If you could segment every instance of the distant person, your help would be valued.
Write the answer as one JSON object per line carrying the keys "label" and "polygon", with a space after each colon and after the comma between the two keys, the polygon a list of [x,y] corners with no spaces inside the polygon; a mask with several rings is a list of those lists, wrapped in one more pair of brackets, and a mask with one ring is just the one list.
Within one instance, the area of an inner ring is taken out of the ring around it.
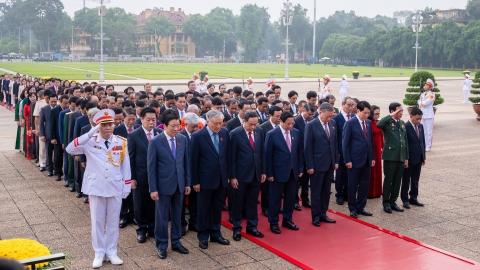
{"label": "distant person", "polygon": [[383,179],[382,170],[382,152],[384,145],[383,131],[375,125],[378,123],[380,114],[380,109],[377,105],[372,105],[370,114],[369,119],[372,123],[373,143],[374,152],[375,160],[375,166],[371,168],[370,183],[368,193],[368,198],[376,198],[382,196],[382,183]]}
{"label": "distant person", "polygon": [[426,152],[430,151],[432,145],[433,135],[434,112],[433,107],[435,99],[435,94],[431,91],[434,87],[434,82],[430,79],[428,79],[424,86],[425,92],[421,94],[418,103],[419,108],[422,110],[423,114],[422,120],[422,124],[424,127],[425,138],[426,144]]}
{"label": "distant person", "polygon": [[463,103],[468,103],[468,100],[470,88],[472,83],[470,79],[469,80],[470,76],[471,75],[465,74],[465,79],[463,83],[463,89],[464,99]]}

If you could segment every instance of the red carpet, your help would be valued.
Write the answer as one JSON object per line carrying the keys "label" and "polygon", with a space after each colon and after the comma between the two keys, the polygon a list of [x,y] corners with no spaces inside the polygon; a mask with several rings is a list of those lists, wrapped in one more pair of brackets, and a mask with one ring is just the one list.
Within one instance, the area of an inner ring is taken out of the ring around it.
{"label": "red carpet", "polygon": [[[301,211],[294,211],[293,220],[299,227],[300,231],[293,231],[280,227],[282,234],[276,235],[270,231],[267,218],[260,214],[258,230],[265,234],[265,238],[256,238],[245,234],[246,221],[244,219],[242,236],[250,240],[303,269],[457,269],[480,269],[480,264],[476,262],[436,248],[360,220],[353,219],[341,213],[330,210],[329,217],[336,220],[337,224],[328,224],[324,223],[318,228],[311,225],[311,212],[305,208]],[[231,225],[228,221],[228,213],[224,210],[222,224],[231,230]]]}

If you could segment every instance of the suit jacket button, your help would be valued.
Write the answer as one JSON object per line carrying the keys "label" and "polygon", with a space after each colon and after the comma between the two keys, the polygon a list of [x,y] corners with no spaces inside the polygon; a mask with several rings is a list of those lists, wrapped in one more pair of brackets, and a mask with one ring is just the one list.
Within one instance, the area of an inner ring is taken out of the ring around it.
{"label": "suit jacket button", "polygon": [[391,147],[388,148],[391,149]]}

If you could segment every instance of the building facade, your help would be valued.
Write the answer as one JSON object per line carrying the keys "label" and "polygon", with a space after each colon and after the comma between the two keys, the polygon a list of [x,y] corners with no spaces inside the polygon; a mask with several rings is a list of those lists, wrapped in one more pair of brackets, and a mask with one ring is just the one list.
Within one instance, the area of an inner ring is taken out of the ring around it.
{"label": "building facade", "polygon": [[424,18],[422,22],[422,25],[432,25],[432,28],[433,27],[446,21],[451,19],[452,20],[459,25],[463,26],[467,25],[470,20],[468,18],[465,10],[463,9],[452,9],[450,10],[437,10],[423,16]]}

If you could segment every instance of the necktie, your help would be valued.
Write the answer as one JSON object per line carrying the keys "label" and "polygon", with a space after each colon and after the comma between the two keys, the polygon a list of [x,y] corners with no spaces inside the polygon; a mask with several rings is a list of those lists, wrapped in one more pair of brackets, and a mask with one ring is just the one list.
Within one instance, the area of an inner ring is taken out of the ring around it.
{"label": "necktie", "polygon": [[128,130],[129,133],[133,131],[132,127],[129,127]]}
{"label": "necktie", "polygon": [[325,131],[328,139],[330,139],[329,128],[328,127],[328,123],[326,123],[324,124],[325,128]]}
{"label": "necktie", "polygon": [[147,136],[148,141],[152,140],[151,139],[151,133],[149,132],[148,131]]}
{"label": "necktie", "polygon": [[286,136],[286,140],[287,146],[290,152],[291,152],[291,141],[289,136],[289,132],[287,131],[285,132]]}
{"label": "necktie", "polygon": [[420,138],[419,134],[418,125],[415,125],[415,130],[418,138]]}
{"label": "necktie", "polygon": [[105,145],[108,150],[109,148],[109,141],[105,141]]}
{"label": "necktie", "polygon": [[254,148],[254,143],[253,139],[251,135],[251,132],[248,133],[249,137],[249,141],[252,148],[253,150]]}
{"label": "necktie", "polygon": [[171,143],[171,149],[173,158],[176,159],[176,149],[175,144],[175,140],[173,137],[170,139]]}
{"label": "necktie", "polygon": [[214,133],[214,145],[217,152],[218,154],[219,152],[219,146],[218,133]]}
{"label": "necktie", "polygon": [[365,138],[368,139],[367,137],[366,126],[365,128],[365,123],[366,122],[362,121],[362,127]]}
{"label": "necktie", "polygon": [[347,114],[348,121],[349,119],[350,121],[350,116],[351,118],[350,114]]}
{"label": "necktie", "polygon": [[180,111],[180,118],[182,118],[184,114],[184,112],[182,111]]}
{"label": "necktie", "polygon": [[263,122],[265,118],[265,114],[263,113],[261,114],[262,122]]}

